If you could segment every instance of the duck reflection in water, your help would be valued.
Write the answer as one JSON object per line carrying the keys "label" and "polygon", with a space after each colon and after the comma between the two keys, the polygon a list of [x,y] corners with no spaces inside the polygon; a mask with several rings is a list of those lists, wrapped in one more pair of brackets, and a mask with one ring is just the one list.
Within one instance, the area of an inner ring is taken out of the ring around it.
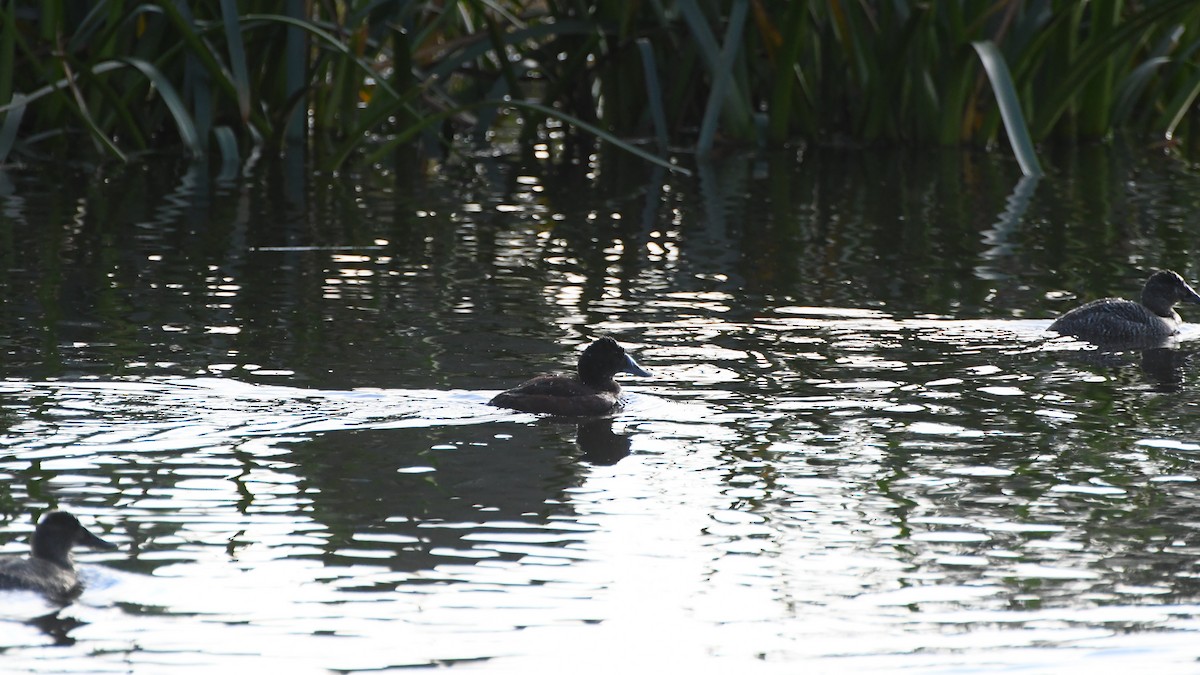
{"label": "duck reflection in water", "polygon": [[56,601],[66,602],[80,592],[81,584],[71,559],[71,549],[76,546],[85,546],[97,549],[111,550],[117,547],[87,530],[74,515],[62,511],[55,511],[46,514],[39,522],[31,539],[31,555],[26,558],[12,558],[0,561],[0,589],[11,590],[23,589],[39,592]]}
{"label": "duck reflection in water", "polygon": [[1141,367],[1144,373],[1154,381],[1156,391],[1167,393],[1180,390],[1184,381],[1184,366],[1190,358],[1191,352],[1184,351],[1163,347],[1141,350]]}
{"label": "duck reflection in water", "polygon": [[609,414],[621,408],[620,387],[613,378],[617,373],[627,373],[639,376],[650,376],[612,337],[602,337],[588,346],[578,360],[576,377],[561,375],[541,375],[494,397],[488,404],[533,413],[544,413],[562,416],[596,416]]}
{"label": "duck reflection in water", "polygon": [[1177,273],[1167,270],[1154,272],[1146,282],[1139,302],[1116,298],[1106,298],[1093,301],[1071,310],[1052,323],[1048,329],[1065,336],[1071,336],[1104,347],[1122,346],[1147,348],[1160,345],[1169,338],[1179,332],[1182,321],[1179,315],[1173,308],[1177,302],[1200,304],[1200,295]]}
{"label": "duck reflection in water", "polygon": [[597,466],[612,466],[631,453],[631,438],[615,433],[612,428],[613,420],[608,418],[580,422],[577,427],[576,442],[582,453],[581,459]]}
{"label": "duck reflection in water", "polygon": [[1113,349],[1102,349],[1070,353],[1070,360],[1082,363],[1089,367],[1117,370],[1124,370],[1136,363],[1155,391],[1166,393],[1180,391],[1185,381],[1185,367],[1191,357],[1191,352],[1167,347],[1152,347],[1154,348],[1125,350]]}

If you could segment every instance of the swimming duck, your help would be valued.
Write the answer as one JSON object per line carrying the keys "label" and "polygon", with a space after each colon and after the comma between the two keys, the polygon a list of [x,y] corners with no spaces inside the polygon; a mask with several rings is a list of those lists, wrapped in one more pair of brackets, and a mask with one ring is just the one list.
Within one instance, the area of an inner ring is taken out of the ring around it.
{"label": "swimming duck", "polygon": [[0,589],[23,589],[37,591],[57,599],[65,599],[77,592],[81,586],[72,562],[70,551],[73,546],[86,546],[99,549],[115,549],[116,545],[107,542],[87,530],[74,515],[62,511],[53,511],[45,515],[37,525],[31,541],[31,556],[27,558],[14,558],[0,561]]}
{"label": "swimming duck", "polygon": [[650,376],[612,337],[603,337],[590,344],[579,358],[576,377],[561,375],[541,375],[494,397],[488,404],[528,412],[570,416],[605,415],[621,407],[620,388],[613,378],[615,374],[623,372],[639,376]]}
{"label": "swimming duck", "polygon": [[1106,298],[1093,301],[1071,310],[1052,323],[1049,330],[1095,343],[1145,343],[1159,341],[1178,333],[1182,320],[1172,307],[1178,302],[1200,304],[1200,295],[1179,275],[1172,270],[1156,271],[1147,281],[1142,292],[1140,303],[1118,298]]}

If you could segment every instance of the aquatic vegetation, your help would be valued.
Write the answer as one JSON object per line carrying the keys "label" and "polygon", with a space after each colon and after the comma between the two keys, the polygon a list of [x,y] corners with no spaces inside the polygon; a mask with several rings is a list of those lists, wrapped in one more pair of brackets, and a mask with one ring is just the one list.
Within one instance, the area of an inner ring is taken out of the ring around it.
{"label": "aquatic vegetation", "polygon": [[[126,160],[140,153],[182,147],[195,157],[217,155],[230,166],[265,152],[310,150],[321,166],[334,170],[350,159],[408,161],[510,141],[539,157],[579,155],[578,138],[596,138],[667,166],[669,149],[685,147],[703,155],[723,144],[774,146],[797,138],[824,141],[992,144],[1000,138],[1001,100],[1017,125],[1008,129],[1025,158],[1032,140],[1101,138],[1121,128],[1175,142],[1189,133],[1200,82],[1194,59],[1200,44],[1200,5],[1186,0],[1047,2],[996,0],[992,2],[781,2],[776,0],[528,1],[494,0],[299,2],[292,0],[204,3],[114,1],[90,3],[12,0],[0,5],[0,61],[14,65],[0,73],[0,162],[10,157],[98,156]],[[988,80],[979,56],[1003,58],[1011,76]]]}

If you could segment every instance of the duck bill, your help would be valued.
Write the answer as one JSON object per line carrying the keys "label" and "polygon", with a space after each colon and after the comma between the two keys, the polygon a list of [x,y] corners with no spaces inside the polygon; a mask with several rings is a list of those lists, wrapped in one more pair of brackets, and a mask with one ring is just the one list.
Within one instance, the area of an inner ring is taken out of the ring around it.
{"label": "duck bill", "polygon": [[107,550],[117,549],[117,545],[103,539],[85,529],[81,529],[76,539],[76,545],[85,546],[96,549]]}
{"label": "duck bill", "polygon": [[1195,304],[1200,304],[1200,294],[1189,285],[1185,285],[1186,290],[1184,295],[1181,299],[1181,301]]}
{"label": "duck bill", "polygon": [[631,356],[626,355],[625,367],[622,372],[628,373],[633,375],[645,377],[650,377],[651,374],[640,367],[636,361]]}

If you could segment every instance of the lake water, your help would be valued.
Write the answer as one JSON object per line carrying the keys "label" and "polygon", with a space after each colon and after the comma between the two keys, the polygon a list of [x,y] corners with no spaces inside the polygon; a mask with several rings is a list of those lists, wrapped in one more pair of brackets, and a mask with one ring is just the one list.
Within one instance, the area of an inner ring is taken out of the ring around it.
{"label": "lake water", "polygon": [[[329,178],[262,166],[247,177],[218,180],[184,166],[154,164],[98,170],[9,168],[0,180],[0,554],[24,554],[35,519],[48,508],[67,508],[120,550],[76,553],[88,587],[66,608],[25,592],[0,592],[0,669],[6,673],[373,672],[453,665],[456,672],[991,673],[1197,672],[1200,667],[1200,428],[1193,326],[1165,350],[1106,354],[1043,332],[1055,315],[1084,300],[1111,294],[1135,298],[1149,270],[1163,266],[1200,279],[1200,174],[1152,149],[1095,147],[1045,157],[1051,176],[1025,184],[1004,155],[809,148],[766,156],[733,156],[681,177],[605,151],[583,167],[476,157],[417,181],[380,171]],[[485,406],[493,393],[545,370],[571,370],[581,347],[603,333],[616,336],[654,377],[622,379],[629,403],[612,419],[559,420]]]}

